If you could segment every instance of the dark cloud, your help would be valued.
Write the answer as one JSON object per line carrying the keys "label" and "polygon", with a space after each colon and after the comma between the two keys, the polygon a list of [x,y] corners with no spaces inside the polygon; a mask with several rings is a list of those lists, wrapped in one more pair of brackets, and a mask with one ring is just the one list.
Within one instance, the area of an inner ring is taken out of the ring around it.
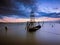
{"label": "dark cloud", "polygon": [[[24,10],[24,8],[27,9],[25,8],[33,7],[34,4],[34,7],[37,0],[0,0],[0,18],[2,18],[2,16],[10,16],[14,15],[22,17],[20,16],[23,16],[28,17],[29,13],[25,12],[28,10]],[[59,14],[60,15],[60,13],[58,14],[56,13],[50,14],[46,14],[43,12],[44,13],[38,13],[42,15],[39,15],[40,18],[40,16],[53,17],[59,17],[60,18]],[[33,8],[36,9],[36,7]],[[57,9],[59,8],[54,8]],[[43,2],[44,2],[44,1],[43,0]]]}
{"label": "dark cloud", "polygon": [[19,2],[21,5],[21,3],[25,5],[35,5],[33,4],[37,1],[35,0],[0,0],[0,7],[4,7],[9,8],[14,7],[15,9],[15,6],[18,6],[15,4]]}
{"label": "dark cloud", "polygon": [[20,16],[26,16],[24,12],[25,11],[21,11],[8,9],[4,8],[6,9],[0,9],[0,15],[7,16],[15,15]]}
{"label": "dark cloud", "polygon": [[0,0],[0,7],[11,7],[12,6],[11,1],[12,0]]}
{"label": "dark cloud", "polygon": [[0,15],[5,16],[16,15],[20,15],[18,16],[23,15],[21,16],[26,16],[24,13],[24,11],[18,10],[15,9],[17,8],[16,5],[17,7],[16,2],[17,4],[16,0],[0,0]]}
{"label": "dark cloud", "polygon": [[60,18],[60,13],[51,13],[39,12],[40,15],[37,17],[49,17],[56,18]]}
{"label": "dark cloud", "polygon": [[21,2],[27,5],[35,5],[33,4],[37,1],[35,0],[18,0],[16,1]]}
{"label": "dark cloud", "polygon": [[[7,16],[12,15],[17,15],[21,16],[19,15],[26,16],[25,14],[27,13],[24,12],[25,10],[24,11],[20,10],[16,10],[20,7],[18,6],[21,6],[21,4],[26,5],[24,6],[25,8],[27,4],[27,6],[30,5],[34,4],[34,0],[0,0],[0,14],[3,15]],[[21,7],[20,9],[22,9]]]}
{"label": "dark cloud", "polygon": [[11,8],[15,6],[11,3],[11,0],[0,0],[0,14],[8,14],[9,11],[9,13],[13,11],[9,9],[13,9]]}

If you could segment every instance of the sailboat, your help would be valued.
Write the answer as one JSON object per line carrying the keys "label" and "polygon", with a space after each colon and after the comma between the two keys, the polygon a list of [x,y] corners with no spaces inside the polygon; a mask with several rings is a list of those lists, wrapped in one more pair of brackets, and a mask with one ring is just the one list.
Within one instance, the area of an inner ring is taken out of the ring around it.
{"label": "sailboat", "polygon": [[31,10],[30,18],[30,22],[27,22],[27,26],[25,27],[27,27],[27,31],[32,32],[33,32],[40,29],[41,27],[41,25],[40,24],[36,25],[34,12],[32,11]]}

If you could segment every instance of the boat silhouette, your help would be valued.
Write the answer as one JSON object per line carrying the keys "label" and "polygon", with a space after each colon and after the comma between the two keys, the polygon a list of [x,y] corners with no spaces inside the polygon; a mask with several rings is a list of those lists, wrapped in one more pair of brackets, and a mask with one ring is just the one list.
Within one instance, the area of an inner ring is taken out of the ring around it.
{"label": "boat silhouette", "polygon": [[30,29],[27,31],[31,32],[35,31],[41,28],[41,26],[39,25],[32,28],[28,28]]}
{"label": "boat silhouette", "polygon": [[31,11],[30,20],[30,22],[27,22],[27,26],[25,27],[27,27],[27,31],[32,32],[33,32],[40,29],[41,27],[41,25],[40,24],[36,25],[37,22],[35,22],[35,16],[33,11]]}

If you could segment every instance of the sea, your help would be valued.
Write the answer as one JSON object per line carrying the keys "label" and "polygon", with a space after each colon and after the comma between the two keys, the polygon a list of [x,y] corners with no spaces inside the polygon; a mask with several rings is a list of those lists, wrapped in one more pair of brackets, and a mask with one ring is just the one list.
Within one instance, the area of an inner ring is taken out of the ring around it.
{"label": "sea", "polygon": [[[7,45],[19,45],[17,44],[22,45],[30,45],[28,44],[33,45],[37,45],[42,44],[40,45],[45,44],[43,45],[48,44],[57,44],[55,45],[60,44],[60,23],[54,23],[56,22],[50,23],[52,22],[48,23],[50,22],[43,23],[41,22],[38,24],[42,26],[41,27],[40,29],[33,32],[31,32],[27,31],[26,26],[26,22],[22,23],[0,23],[0,45],[4,45],[2,44]],[[6,28],[5,27],[7,27],[7,31]]]}

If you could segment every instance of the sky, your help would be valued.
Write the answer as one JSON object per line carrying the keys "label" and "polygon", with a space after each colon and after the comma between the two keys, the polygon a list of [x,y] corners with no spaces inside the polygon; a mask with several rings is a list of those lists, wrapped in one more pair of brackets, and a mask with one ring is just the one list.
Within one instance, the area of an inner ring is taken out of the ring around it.
{"label": "sky", "polygon": [[[53,21],[59,20],[60,22],[60,0],[0,0],[0,22],[24,22],[29,21],[29,17],[32,10],[34,11],[34,16],[35,14],[36,21]],[[47,18],[48,18],[48,19],[47,20]],[[37,20],[37,19],[38,19],[39,20]]]}

